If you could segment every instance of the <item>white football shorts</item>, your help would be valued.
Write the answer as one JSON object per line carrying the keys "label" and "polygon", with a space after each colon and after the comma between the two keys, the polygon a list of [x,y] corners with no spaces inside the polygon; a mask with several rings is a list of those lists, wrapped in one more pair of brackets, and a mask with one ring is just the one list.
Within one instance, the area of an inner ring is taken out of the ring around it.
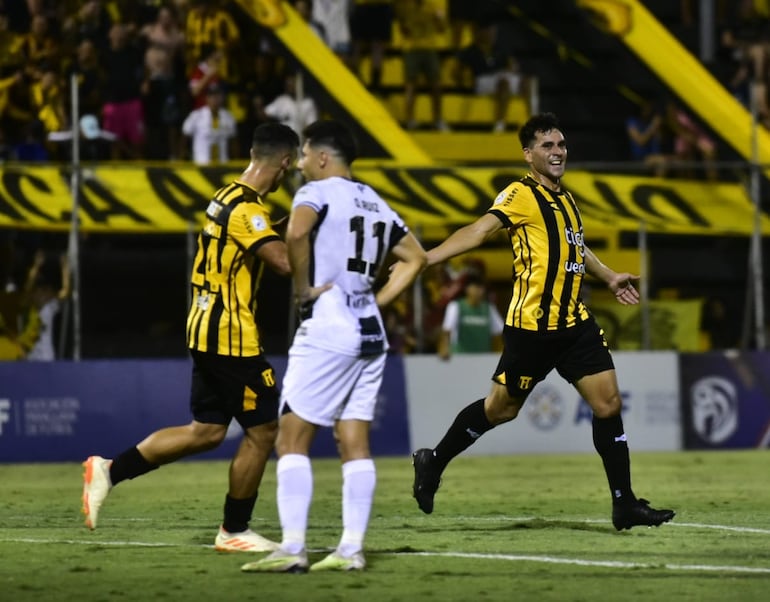
{"label": "white football shorts", "polygon": [[312,424],[329,427],[336,421],[353,419],[372,422],[384,372],[386,353],[364,357],[349,356],[299,343],[295,340],[290,350],[287,368],[282,387],[279,415],[283,413],[286,404],[299,417]]}

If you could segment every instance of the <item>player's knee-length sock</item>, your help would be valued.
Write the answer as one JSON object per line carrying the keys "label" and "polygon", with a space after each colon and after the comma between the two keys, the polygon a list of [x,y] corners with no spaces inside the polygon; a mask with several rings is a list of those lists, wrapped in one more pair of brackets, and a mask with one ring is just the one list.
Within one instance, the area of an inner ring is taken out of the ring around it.
{"label": "player's knee-length sock", "polygon": [[611,492],[613,503],[624,503],[635,499],[631,486],[629,450],[621,416],[617,415],[607,418],[599,418],[594,416],[592,421],[594,446],[602,459]]}
{"label": "player's knee-length sock", "polygon": [[343,480],[342,497],[343,533],[337,551],[343,556],[348,557],[357,552],[362,550],[365,533],[367,529],[376,483],[376,472],[374,463],[371,458],[347,461],[342,467]]}
{"label": "player's knee-length sock", "polygon": [[469,447],[482,435],[493,427],[486,416],[484,408],[484,399],[480,399],[467,406],[459,412],[454,421],[433,452],[439,468],[443,470],[453,458]]}
{"label": "player's knee-length sock", "polygon": [[313,478],[310,461],[307,456],[299,454],[286,454],[278,460],[276,471],[277,477],[277,499],[279,514],[282,530],[282,542],[281,547],[284,551],[294,554],[304,551],[308,516],[313,490]]}
{"label": "player's knee-length sock", "polygon": [[137,447],[132,447],[118,455],[113,461],[110,467],[110,478],[113,486],[123,480],[135,478],[158,468],[158,465],[149,463],[141,454]]}

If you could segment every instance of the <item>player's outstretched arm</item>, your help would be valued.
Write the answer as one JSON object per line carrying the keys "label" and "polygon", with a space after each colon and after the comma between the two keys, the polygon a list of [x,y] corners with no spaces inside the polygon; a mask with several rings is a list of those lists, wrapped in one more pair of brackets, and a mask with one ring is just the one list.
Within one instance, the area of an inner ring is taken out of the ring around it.
{"label": "player's outstretched arm", "polygon": [[490,238],[502,228],[502,222],[494,215],[487,213],[474,222],[457,230],[439,245],[428,251],[428,267],[440,263],[477,247]]}
{"label": "player's outstretched arm", "polygon": [[384,307],[396,299],[401,292],[410,286],[427,264],[427,256],[422,246],[412,233],[408,232],[391,251],[399,261],[391,271],[388,279],[384,286],[379,290],[376,296],[376,301],[379,307]]}
{"label": "player's outstretched arm", "polygon": [[606,283],[608,287],[615,295],[617,301],[622,304],[627,305],[637,304],[640,298],[638,292],[633,283],[639,280],[639,276],[626,272],[616,272],[601,262],[595,254],[585,245],[585,264],[587,273]]}

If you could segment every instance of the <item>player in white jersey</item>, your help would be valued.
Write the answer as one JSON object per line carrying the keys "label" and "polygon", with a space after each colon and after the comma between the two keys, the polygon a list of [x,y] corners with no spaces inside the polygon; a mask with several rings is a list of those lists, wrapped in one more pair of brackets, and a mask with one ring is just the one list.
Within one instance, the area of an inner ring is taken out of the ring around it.
{"label": "player in white jersey", "polygon": [[[380,310],[411,284],[425,265],[426,253],[398,216],[372,188],[352,179],[350,165],[357,155],[353,135],[338,121],[319,121],[307,127],[299,167],[307,182],[295,195],[286,238],[301,322],[292,344],[282,390],[277,455],[277,499],[283,535],[280,549],[261,560],[241,567],[246,572],[305,572],[308,568],[305,539],[313,486],[309,449],[318,427],[334,427],[342,463],[343,485],[343,533],[335,552],[309,567],[311,571],[364,569],[363,544],[376,482],[375,466],[369,450],[369,431],[384,370],[387,342]],[[373,286],[384,261],[390,253],[400,260],[381,289],[375,293]]]}

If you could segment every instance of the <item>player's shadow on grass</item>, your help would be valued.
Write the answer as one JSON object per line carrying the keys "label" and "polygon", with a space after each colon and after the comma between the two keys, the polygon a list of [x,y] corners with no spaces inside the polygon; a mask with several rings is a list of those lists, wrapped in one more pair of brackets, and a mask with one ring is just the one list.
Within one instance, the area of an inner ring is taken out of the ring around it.
{"label": "player's shadow on grass", "polygon": [[576,520],[564,520],[536,518],[516,521],[504,520],[497,522],[493,520],[486,520],[482,523],[475,524],[466,522],[451,523],[451,517],[448,522],[442,522],[435,526],[427,527],[423,525],[410,525],[409,528],[424,533],[453,531],[472,532],[488,532],[513,531],[529,529],[534,530],[543,530],[564,529],[602,533],[610,531],[614,533],[615,529],[608,523],[592,523]]}

